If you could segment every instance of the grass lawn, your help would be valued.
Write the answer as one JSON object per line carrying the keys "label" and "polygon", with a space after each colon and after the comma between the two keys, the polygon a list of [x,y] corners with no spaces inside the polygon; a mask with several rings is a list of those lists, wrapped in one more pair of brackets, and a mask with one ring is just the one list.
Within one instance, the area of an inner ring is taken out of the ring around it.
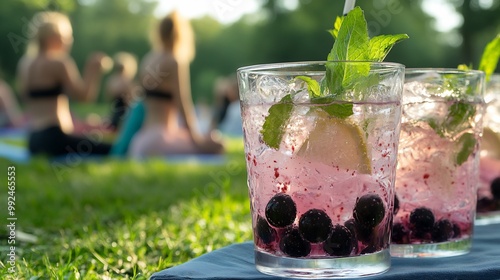
{"label": "grass lawn", "polygon": [[[43,158],[36,158],[28,164],[12,164],[16,167],[16,206],[15,213],[17,230],[35,235],[39,240],[34,243],[16,240],[16,276],[9,273],[7,259],[8,248],[6,226],[0,227],[0,250],[0,279],[147,279],[152,273],[187,261],[200,255],[233,243],[246,241],[252,239],[249,204],[247,194],[245,165],[242,139],[228,139],[229,152],[225,163],[219,165],[175,164],[156,159],[143,162],[109,159],[84,162],[52,163]],[[0,220],[6,224],[7,210],[7,188],[3,187],[0,196]],[[2,184],[6,185],[7,167],[13,163],[0,159]]]}

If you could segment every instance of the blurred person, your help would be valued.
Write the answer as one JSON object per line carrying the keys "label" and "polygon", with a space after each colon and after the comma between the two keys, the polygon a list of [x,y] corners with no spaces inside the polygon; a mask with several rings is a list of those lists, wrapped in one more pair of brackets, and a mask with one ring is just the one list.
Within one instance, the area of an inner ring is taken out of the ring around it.
{"label": "blurred person", "polygon": [[110,155],[114,156],[123,157],[127,156],[132,139],[136,133],[140,130],[144,122],[145,116],[145,108],[144,103],[141,99],[136,102],[132,103],[129,109],[124,117],[123,123],[118,131],[118,135],[113,143],[110,153]]}
{"label": "blurred person", "polygon": [[0,128],[10,128],[21,127],[23,124],[23,119],[21,111],[19,105],[12,89],[6,82],[0,79]]}
{"label": "blurred person", "polygon": [[114,69],[106,84],[106,93],[108,98],[112,103],[112,108],[109,127],[116,131],[119,127],[123,118],[129,107],[130,101],[132,97],[132,93],[134,88],[134,84],[133,80],[137,71],[137,63],[136,59],[132,54],[125,52],[120,52],[114,55]]}
{"label": "blurred person", "polygon": [[145,119],[142,127],[132,140],[129,153],[132,157],[159,156],[178,154],[214,154],[223,152],[223,145],[209,136],[202,135],[198,130],[195,111],[191,95],[189,67],[194,57],[194,36],[189,22],[179,16],[176,11],[161,20],[156,31],[156,36],[159,40],[156,44],[156,48],[149,53],[143,58],[139,71],[140,81],[145,93],[144,105],[145,109]]}
{"label": "blurred person", "polygon": [[68,17],[58,12],[40,12],[33,17],[32,26],[36,27],[35,36],[29,47],[26,55],[20,60],[18,68],[19,84],[20,90],[25,99],[29,125],[28,148],[32,155],[43,154],[50,156],[59,156],[70,153],[78,153],[84,155],[98,154],[103,155],[108,153],[111,145],[97,142],[93,139],[73,135],[73,121],[71,117],[68,96],[78,101],[93,101],[97,94],[102,73],[103,67],[109,59],[105,54],[95,53],[90,56],[86,63],[82,79],[74,60],[68,55],[73,42],[72,27]]}
{"label": "blurred person", "polygon": [[211,123],[211,130],[229,130],[232,132],[241,130],[241,119],[240,112],[233,112],[233,108],[239,109],[239,102],[237,78],[233,75],[228,77],[222,77],[216,80],[214,88],[215,104],[214,111]]}

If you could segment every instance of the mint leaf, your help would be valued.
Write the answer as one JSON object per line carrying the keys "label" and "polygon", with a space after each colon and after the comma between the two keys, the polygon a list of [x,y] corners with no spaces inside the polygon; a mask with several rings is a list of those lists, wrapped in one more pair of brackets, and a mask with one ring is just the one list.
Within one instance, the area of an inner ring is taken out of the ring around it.
{"label": "mint leaf", "polygon": [[353,85],[352,88],[353,88],[355,92],[359,92],[361,93],[371,87],[378,85],[380,81],[380,75],[377,73],[370,73],[370,74],[362,79],[357,80]]}
{"label": "mint leaf", "polygon": [[331,35],[335,38],[339,37],[338,36],[338,33],[343,21],[343,17],[341,17],[337,16],[337,17],[334,24],[334,29],[330,30],[329,31]]}
{"label": "mint leaf", "polygon": [[460,102],[458,102],[451,105],[448,110],[448,114],[445,120],[444,125],[445,129],[449,132],[456,131],[459,126],[467,122],[470,118],[474,116],[475,112],[475,107],[471,104]]}
{"label": "mint leaf", "polygon": [[395,44],[410,37],[406,34],[398,34],[396,35],[381,35],[371,38],[369,42],[369,61],[383,61],[389,52]]}
{"label": "mint leaf", "polygon": [[444,121],[440,123],[433,119],[427,119],[426,121],[433,130],[441,137],[445,137],[446,134],[452,134],[453,132],[458,131],[462,128],[467,128],[465,127],[461,127],[468,124],[469,119],[473,117],[476,111],[474,105],[462,102],[458,102],[453,104],[448,108],[448,112],[446,117]]}
{"label": "mint leaf", "polygon": [[[369,39],[367,25],[363,12],[360,7],[356,7],[343,18],[337,37],[327,59],[337,61],[364,61],[368,60],[368,55]],[[351,86],[353,81],[357,79],[361,76],[366,76],[369,72],[369,64],[365,64],[331,63],[326,63],[326,73],[327,85],[331,94],[338,95]]]}
{"label": "mint leaf", "polygon": [[307,86],[311,100],[311,103],[316,104],[327,104],[329,105],[318,107],[328,113],[329,115],[344,119],[353,114],[352,113],[353,103],[344,103],[340,104],[336,102],[335,98],[331,96],[320,96],[322,91],[319,82],[307,76],[298,76],[294,78],[304,81],[307,85]]}
{"label": "mint leaf", "polygon": [[500,56],[500,34],[499,34],[489,43],[488,43],[484,51],[480,61],[479,70],[481,70],[485,72],[486,76],[486,81],[489,81],[490,76],[494,72],[499,60]]}
{"label": "mint leaf", "polygon": [[438,124],[436,120],[431,118],[427,119],[426,120],[426,121],[429,125],[440,137],[444,137],[443,129],[441,124]]}
{"label": "mint leaf", "polygon": [[334,97],[330,96],[325,96],[327,97],[320,97],[312,99],[312,103],[317,104],[325,104],[327,105],[323,106],[318,107],[323,110],[329,114],[330,116],[334,116],[339,118],[344,119],[348,117],[353,114],[353,104],[351,103],[333,103],[337,101]]}
{"label": "mint leaf", "polygon": [[311,97],[318,97],[321,95],[321,91],[319,83],[315,80],[307,76],[298,76],[294,78],[297,79],[299,79],[305,82],[307,85],[308,90]]}
{"label": "mint leaf", "polygon": [[339,29],[337,38],[328,56],[328,60],[366,60],[367,58],[368,44],[369,40],[366,20],[365,20],[363,12],[360,7],[356,7],[345,16]]}
{"label": "mint leaf", "polygon": [[289,94],[284,97],[277,103],[271,106],[269,110],[269,115],[266,117],[261,133],[263,137],[263,141],[271,148],[278,149],[283,137],[285,131],[285,127],[291,115],[293,108],[292,100],[290,94]]}
{"label": "mint leaf", "polygon": [[476,140],[473,134],[469,133],[465,133],[459,138],[458,143],[461,147],[459,151],[456,156],[456,162],[459,166],[463,164],[467,160],[474,150],[476,144]]}
{"label": "mint leaf", "polygon": [[344,119],[352,115],[353,113],[353,104],[351,103],[340,103],[342,104],[336,103],[334,103],[329,105],[321,107],[321,109],[328,113],[330,116],[334,116],[339,118]]}
{"label": "mint leaf", "polygon": [[459,70],[468,71],[466,70],[471,70],[473,69],[472,65],[461,64],[459,65],[458,65],[457,69]]}

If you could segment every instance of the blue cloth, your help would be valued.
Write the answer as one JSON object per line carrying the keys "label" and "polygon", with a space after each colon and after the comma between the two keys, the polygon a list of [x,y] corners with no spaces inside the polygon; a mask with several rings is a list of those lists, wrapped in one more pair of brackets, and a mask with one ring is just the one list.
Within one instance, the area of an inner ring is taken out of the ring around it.
{"label": "blue cloth", "polygon": [[[419,279],[432,280],[436,279],[443,280],[496,280],[500,279],[500,224],[494,225],[476,226],[471,253],[465,255],[453,257],[425,259],[415,259],[393,258],[390,270],[384,274],[363,278],[373,280],[407,280]],[[247,242],[229,246],[212,252],[175,267],[158,272],[151,276],[151,280],[175,279],[180,280],[194,279],[219,280],[230,280],[285,279],[277,277],[265,275],[256,270],[254,263],[253,243]]]}
{"label": "blue cloth", "polygon": [[126,156],[128,151],[129,146],[134,135],[139,131],[143,124],[146,112],[145,111],[145,107],[143,101],[139,101],[132,105],[124,121],[120,130],[120,133],[112,147],[109,155],[118,156]]}
{"label": "blue cloth", "polygon": [[30,156],[30,155],[27,149],[23,147],[20,147],[0,142],[0,158],[4,158],[17,163],[25,163],[29,162]]}

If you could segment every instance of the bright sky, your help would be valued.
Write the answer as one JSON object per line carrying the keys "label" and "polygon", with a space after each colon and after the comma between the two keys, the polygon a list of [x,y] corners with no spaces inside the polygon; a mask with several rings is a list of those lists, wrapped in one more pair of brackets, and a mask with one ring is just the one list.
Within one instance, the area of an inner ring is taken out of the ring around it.
{"label": "bright sky", "polygon": [[183,16],[190,18],[194,18],[209,15],[223,23],[230,23],[238,20],[243,15],[257,11],[260,6],[259,4],[260,0],[174,0],[159,0],[158,7],[155,13],[158,16],[163,16],[176,8]]}
{"label": "bright sky", "polygon": [[[155,15],[162,16],[175,9],[188,18],[194,18],[209,15],[223,23],[230,23],[236,21],[243,15],[257,11],[260,5],[259,4],[263,0],[158,0],[159,4]],[[425,11],[436,19],[436,29],[442,32],[446,32],[460,25],[463,19],[453,8],[451,5],[444,0],[424,0],[423,7]],[[286,6],[291,8],[297,5],[298,0],[284,0]],[[482,0],[479,2],[487,2],[492,0]]]}
{"label": "bright sky", "polygon": [[424,0],[423,5],[423,10],[428,14],[432,16],[436,19],[436,24],[435,26],[438,31],[445,32],[449,31],[454,28],[459,26],[462,24],[463,20],[462,16],[456,12],[453,6],[452,6],[444,0]]}

